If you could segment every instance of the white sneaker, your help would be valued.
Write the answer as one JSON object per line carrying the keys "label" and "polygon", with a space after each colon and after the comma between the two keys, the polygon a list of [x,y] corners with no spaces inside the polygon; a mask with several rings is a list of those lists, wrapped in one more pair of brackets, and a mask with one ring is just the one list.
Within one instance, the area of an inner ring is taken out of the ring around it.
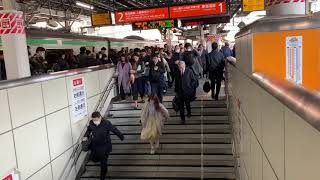
{"label": "white sneaker", "polygon": [[153,154],[151,155],[155,154],[155,149],[153,148],[151,148],[150,154]]}

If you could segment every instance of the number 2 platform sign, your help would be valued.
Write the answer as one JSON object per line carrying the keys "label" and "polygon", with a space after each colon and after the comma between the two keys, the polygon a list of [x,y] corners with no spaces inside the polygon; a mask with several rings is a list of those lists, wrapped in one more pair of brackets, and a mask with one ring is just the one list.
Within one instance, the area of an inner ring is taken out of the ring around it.
{"label": "number 2 platform sign", "polygon": [[84,79],[83,77],[79,78],[76,78],[71,80],[71,84],[72,86],[71,90],[72,102],[72,108],[73,122],[75,123],[83,119],[88,116],[87,108],[86,95]]}

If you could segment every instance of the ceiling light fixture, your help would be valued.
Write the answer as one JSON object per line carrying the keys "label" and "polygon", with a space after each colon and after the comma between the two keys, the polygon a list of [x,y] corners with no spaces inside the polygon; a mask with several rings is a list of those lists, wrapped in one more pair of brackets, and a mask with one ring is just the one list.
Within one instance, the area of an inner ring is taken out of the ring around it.
{"label": "ceiling light fixture", "polygon": [[76,3],[77,6],[82,7],[84,8],[93,10],[94,8],[94,7],[86,3],[85,3],[78,1]]}

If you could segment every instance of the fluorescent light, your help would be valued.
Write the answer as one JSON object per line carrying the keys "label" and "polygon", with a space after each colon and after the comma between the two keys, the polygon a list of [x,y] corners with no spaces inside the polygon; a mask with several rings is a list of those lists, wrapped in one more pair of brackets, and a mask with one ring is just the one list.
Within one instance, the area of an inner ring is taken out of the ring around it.
{"label": "fluorescent light", "polygon": [[93,10],[94,8],[94,7],[88,4],[78,1],[77,0],[76,5],[84,8]]}

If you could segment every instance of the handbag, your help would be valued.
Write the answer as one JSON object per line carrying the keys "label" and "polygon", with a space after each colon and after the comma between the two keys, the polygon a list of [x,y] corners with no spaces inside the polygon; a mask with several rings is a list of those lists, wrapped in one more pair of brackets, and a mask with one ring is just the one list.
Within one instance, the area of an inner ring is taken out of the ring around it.
{"label": "handbag", "polygon": [[92,134],[90,134],[88,138],[86,139],[88,140],[84,140],[81,142],[82,150],[82,151],[87,152],[91,149],[92,139]]}
{"label": "handbag", "polygon": [[180,108],[179,107],[179,100],[177,96],[176,95],[173,99],[172,104],[172,106],[175,112],[178,112]]}
{"label": "handbag", "polygon": [[211,86],[209,81],[206,81],[203,86],[203,90],[204,92],[209,93],[211,89]]}

